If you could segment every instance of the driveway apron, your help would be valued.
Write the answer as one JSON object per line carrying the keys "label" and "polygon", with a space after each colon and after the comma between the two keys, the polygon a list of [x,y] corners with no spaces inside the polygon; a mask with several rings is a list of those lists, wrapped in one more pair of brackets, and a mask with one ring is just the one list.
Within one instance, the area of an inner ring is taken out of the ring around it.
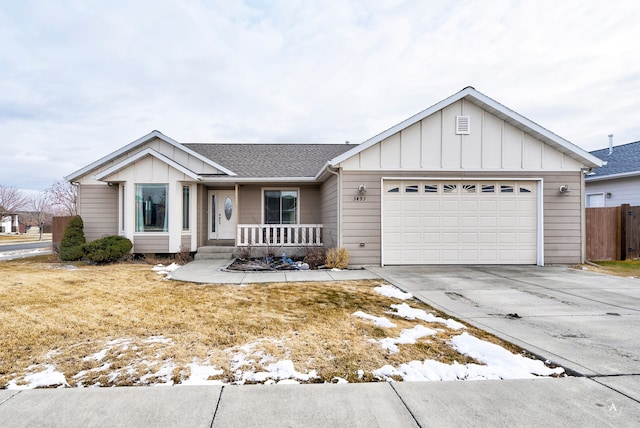
{"label": "driveway apron", "polygon": [[581,375],[588,376],[638,399],[640,394],[640,279],[619,277],[584,271],[562,266],[389,266],[368,268],[386,280],[436,308],[494,334]]}

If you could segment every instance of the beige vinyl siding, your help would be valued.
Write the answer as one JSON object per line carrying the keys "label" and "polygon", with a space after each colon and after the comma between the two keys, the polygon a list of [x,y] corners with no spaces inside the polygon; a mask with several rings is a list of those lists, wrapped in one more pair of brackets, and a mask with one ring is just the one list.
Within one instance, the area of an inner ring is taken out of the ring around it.
{"label": "beige vinyl siding", "polygon": [[[583,244],[582,239],[584,226],[583,209],[582,176],[580,172],[573,173],[549,173],[542,175],[544,179],[544,250],[545,264],[564,264],[581,263],[583,256]],[[559,193],[559,188],[566,183],[572,191],[568,194]]]}
{"label": "beige vinyl siding", "polygon": [[323,225],[323,242],[325,248],[337,247],[339,242],[338,231],[338,181],[336,175],[331,175],[322,185],[320,190],[321,212],[321,221]]}
{"label": "beige vinyl siding", "polygon": [[262,189],[299,189],[298,199],[300,219],[299,217],[299,223],[304,224],[317,224],[322,221],[321,204],[321,192],[319,186],[297,185],[295,183],[284,185],[239,185],[239,191],[238,224],[260,224],[263,222],[262,203]]}
{"label": "beige vinyl siding", "polygon": [[190,249],[191,247],[191,234],[183,234],[181,237],[181,249],[184,248]]}
{"label": "beige vinyl siding", "polygon": [[[582,232],[584,220],[582,214],[581,172],[529,172],[517,174],[513,173],[479,172],[459,172],[451,173],[426,171],[393,173],[383,172],[343,172],[342,181],[342,228],[343,246],[350,250],[352,265],[372,265],[380,264],[381,246],[380,247],[381,227],[380,197],[381,193],[380,185],[382,177],[414,177],[453,178],[543,178],[544,258],[545,264],[581,263],[583,251]],[[367,191],[365,201],[357,201],[359,184],[365,184]],[[557,191],[562,184],[568,184],[572,191],[568,196]]]}
{"label": "beige vinyl siding", "polygon": [[144,235],[139,234],[135,235],[134,242],[133,253],[169,253],[169,235],[150,235],[146,234]]}
{"label": "beige vinyl siding", "polygon": [[85,235],[88,242],[105,236],[114,235],[118,235],[118,186],[109,186],[104,184],[102,185],[82,185],[78,186],[78,213],[83,219]]}
{"label": "beige vinyl siding", "polygon": [[[352,172],[342,174],[342,246],[348,249],[350,253],[350,265],[363,265],[380,264],[381,214],[380,184],[383,173],[377,172],[370,173],[360,172]],[[368,188],[364,200],[355,200],[360,196],[358,189],[363,184]],[[364,242],[364,247],[359,246]]]}

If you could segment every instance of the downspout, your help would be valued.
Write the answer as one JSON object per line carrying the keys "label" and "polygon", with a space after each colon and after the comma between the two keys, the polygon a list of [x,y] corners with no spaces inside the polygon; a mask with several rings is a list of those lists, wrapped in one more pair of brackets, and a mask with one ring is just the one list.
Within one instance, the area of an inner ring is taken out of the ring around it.
{"label": "downspout", "polygon": [[341,208],[342,204],[342,195],[341,176],[339,172],[339,168],[334,169],[331,165],[327,165],[326,171],[337,177],[337,222],[336,226],[337,230],[337,237],[338,241],[336,245],[337,249],[342,246],[342,229],[341,225],[342,221],[342,212]]}

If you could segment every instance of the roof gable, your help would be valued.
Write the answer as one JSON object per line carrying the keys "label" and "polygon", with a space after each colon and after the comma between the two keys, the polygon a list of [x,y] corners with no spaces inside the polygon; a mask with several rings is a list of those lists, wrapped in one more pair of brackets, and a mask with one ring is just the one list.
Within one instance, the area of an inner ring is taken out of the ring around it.
{"label": "roof gable", "polygon": [[547,144],[560,152],[565,154],[587,167],[601,166],[601,161],[586,151],[551,132],[483,94],[471,87],[466,87],[461,91],[449,97],[377,135],[348,151],[332,159],[330,164],[335,166],[348,159],[430,116],[463,99],[468,101],[485,110],[502,120]]}
{"label": "roof gable", "polygon": [[102,158],[65,177],[66,181],[75,181],[88,173],[116,160],[120,157],[132,151],[157,138],[181,150],[230,176],[234,176],[237,174],[229,169],[224,167],[194,151],[156,130],[140,138]]}
{"label": "roof gable", "polygon": [[594,171],[585,178],[586,181],[596,181],[605,179],[618,178],[629,176],[640,175],[640,141],[635,142],[613,147],[610,154],[609,148],[601,149],[589,152],[594,156],[604,161],[602,166],[593,170]]}
{"label": "roof gable", "polygon": [[174,161],[150,148],[147,148],[139,152],[132,156],[128,157],[103,171],[102,171],[94,177],[97,180],[102,180],[136,162],[144,157],[151,156],[167,164],[195,180],[200,180],[201,178],[197,174]]}

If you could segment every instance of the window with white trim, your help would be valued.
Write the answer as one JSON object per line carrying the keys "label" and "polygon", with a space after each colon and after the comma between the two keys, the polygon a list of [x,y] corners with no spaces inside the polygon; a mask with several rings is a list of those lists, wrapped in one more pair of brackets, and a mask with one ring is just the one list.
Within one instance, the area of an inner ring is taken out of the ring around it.
{"label": "window with white trim", "polygon": [[136,184],[136,195],[135,193],[136,202],[135,206],[136,232],[168,232],[168,184]]}
{"label": "window with white trim", "polygon": [[298,224],[298,190],[264,190],[264,218],[264,224]]}

